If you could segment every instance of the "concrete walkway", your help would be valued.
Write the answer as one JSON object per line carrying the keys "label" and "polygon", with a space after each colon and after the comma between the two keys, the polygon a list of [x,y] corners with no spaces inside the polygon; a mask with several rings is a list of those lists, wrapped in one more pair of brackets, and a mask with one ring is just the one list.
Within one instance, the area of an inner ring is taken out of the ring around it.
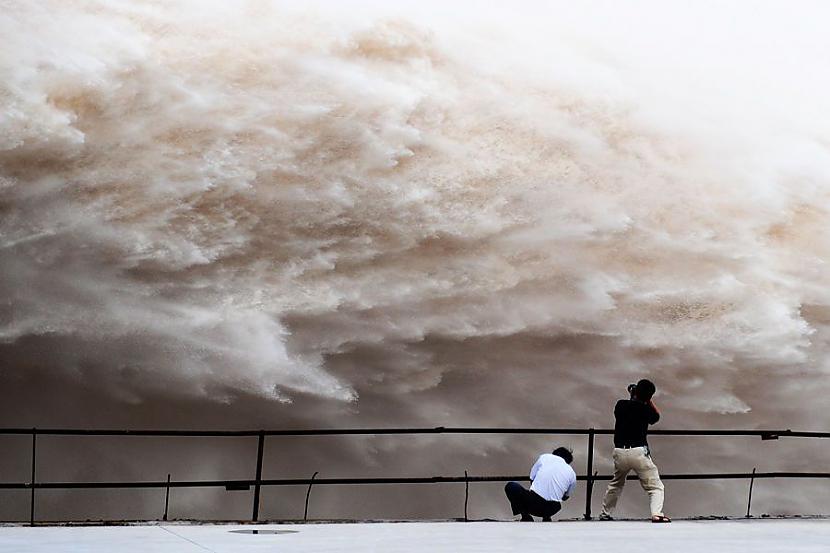
{"label": "concrete walkway", "polygon": [[[612,522],[556,522],[552,523],[484,522],[460,523],[454,522],[380,523],[284,525],[215,525],[157,524],[111,527],[40,527],[8,526],[0,527],[0,553],[87,553],[214,552],[218,553],[275,552],[369,552],[388,553],[435,552],[464,553],[532,551],[593,552],[749,553],[827,553],[830,549],[830,520],[755,520],[751,521],[677,521],[668,525],[653,525],[647,522],[616,521]],[[246,531],[259,530],[258,534],[233,532],[239,530]],[[262,533],[263,530],[279,531],[284,533]]]}

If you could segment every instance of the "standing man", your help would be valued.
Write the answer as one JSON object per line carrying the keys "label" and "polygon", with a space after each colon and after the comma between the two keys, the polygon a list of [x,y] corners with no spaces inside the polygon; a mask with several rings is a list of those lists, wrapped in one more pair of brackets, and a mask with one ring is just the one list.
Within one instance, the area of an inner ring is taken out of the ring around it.
{"label": "standing man", "polygon": [[577,480],[575,472],[570,465],[574,459],[571,450],[564,447],[558,447],[550,454],[542,454],[531,468],[530,475],[532,483],[529,491],[517,482],[508,482],[505,487],[505,492],[511,504],[513,515],[521,514],[521,521],[534,522],[532,515],[542,517],[542,521],[551,521],[551,517],[561,509],[561,502],[567,500],[575,489]]}
{"label": "standing man", "polygon": [[646,379],[642,379],[636,384],[629,385],[630,400],[618,400],[614,412],[616,420],[615,426],[613,459],[615,467],[613,477],[609,484],[604,498],[600,520],[613,520],[612,515],[625,483],[627,474],[633,470],[637,475],[641,485],[648,495],[650,501],[651,519],[653,523],[668,523],[672,521],[663,514],[664,487],[660,479],[658,469],[651,458],[647,438],[648,426],[659,421],[660,414],[651,398],[656,390],[655,384]]}

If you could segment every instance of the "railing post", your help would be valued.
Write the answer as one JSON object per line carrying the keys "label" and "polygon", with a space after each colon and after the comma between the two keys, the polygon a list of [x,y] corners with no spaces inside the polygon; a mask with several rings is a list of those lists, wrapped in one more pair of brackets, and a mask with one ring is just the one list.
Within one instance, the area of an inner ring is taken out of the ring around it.
{"label": "railing post", "polygon": [[754,482],[757,467],[753,467],[752,474],[750,481],[748,501],[747,511],[746,514],[746,518],[751,518],[751,505]]}
{"label": "railing post", "polygon": [[258,446],[256,470],[253,506],[252,521],[258,521],[260,500],[260,496],[262,475],[262,470],[265,436],[265,432],[261,430],[258,435]]}
{"label": "railing post", "polygon": [[36,428],[32,428],[32,446],[31,469],[31,484],[30,507],[30,525],[34,527],[35,513],[35,492],[36,470],[36,448],[37,432]]}
{"label": "railing post", "polygon": [[309,500],[312,486],[315,478],[319,472],[315,471],[311,477],[308,487],[305,502],[303,522],[307,522]]}
{"label": "railing post", "polygon": [[595,432],[594,428],[590,428],[588,434],[588,453],[587,457],[586,488],[586,501],[584,519],[587,520],[591,520],[591,509],[593,485],[593,465],[594,443]]}
{"label": "railing post", "polygon": [[165,504],[163,516],[163,521],[167,521],[168,519],[169,496],[170,490],[171,475],[172,474],[168,473],[167,478],[167,483],[165,497]]}
{"label": "railing post", "polygon": [[465,490],[464,513],[464,521],[468,523],[468,510],[469,488],[469,478],[468,471],[466,470],[464,471],[465,477]]}

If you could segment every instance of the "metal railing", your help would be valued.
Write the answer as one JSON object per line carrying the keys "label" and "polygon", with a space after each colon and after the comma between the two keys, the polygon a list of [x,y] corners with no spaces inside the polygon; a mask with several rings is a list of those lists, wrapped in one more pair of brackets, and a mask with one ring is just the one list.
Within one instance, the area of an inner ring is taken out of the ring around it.
{"label": "metal railing", "polygon": [[[598,481],[610,480],[612,475],[600,475],[593,470],[595,436],[614,434],[610,429],[435,427],[431,428],[393,428],[213,431],[175,430],[104,430],[37,428],[0,428],[0,435],[31,435],[31,480],[27,482],[0,482],[0,489],[30,489],[30,524],[35,525],[36,489],[74,489],[155,488],[166,489],[164,521],[167,517],[170,488],[224,487],[228,490],[254,490],[251,521],[255,522],[259,520],[261,490],[262,486],[285,486],[308,485],[304,519],[307,518],[309,496],[312,485],[414,484],[465,483],[465,497],[464,520],[467,520],[467,502],[470,482],[490,482],[529,481],[527,475],[495,476],[469,476],[466,470],[463,476],[345,478],[316,478],[317,472],[310,478],[286,479],[262,479],[265,437],[288,436],[395,435],[418,434],[510,434],[579,435],[587,437],[587,460],[586,473],[577,477],[579,481],[587,482],[584,519],[590,520],[593,485]],[[37,482],[37,438],[45,435],[56,436],[204,437],[257,437],[257,453],[255,474],[253,479],[171,481],[169,473],[166,481],[70,482]],[[781,437],[796,438],[830,438],[830,432],[779,430],[651,430],[649,435],[678,436],[732,436],[759,437],[763,440],[773,440]],[[768,478],[830,478],[830,472],[756,472],[754,468],[752,473],[722,473],[660,474],[663,480],[750,479],[750,505],[753,480]],[[627,479],[637,479],[633,474]]]}

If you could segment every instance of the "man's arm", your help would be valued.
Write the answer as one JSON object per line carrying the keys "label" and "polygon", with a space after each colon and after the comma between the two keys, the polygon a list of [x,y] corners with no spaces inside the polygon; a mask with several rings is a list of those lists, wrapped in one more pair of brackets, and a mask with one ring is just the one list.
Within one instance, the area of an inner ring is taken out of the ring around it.
{"label": "man's arm", "polygon": [[658,422],[660,418],[660,413],[653,400],[649,400],[647,405],[651,408],[651,413],[648,420],[649,424],[654,424]]}
{"label": "man's arm", "polygon": [[535,477],[538,471],[541,466],[541,461],[542,457],[540,456],[532,467],[529,475],[531,480],[535,480]]}
{"label": "man's arm", "polygon": [[562,499],[563,501],[567,501],[574,492],[577,484],[577,482],[575,474],[574,473],[573,479],[572,477],[571,483],[566,492],[563,496]]}

